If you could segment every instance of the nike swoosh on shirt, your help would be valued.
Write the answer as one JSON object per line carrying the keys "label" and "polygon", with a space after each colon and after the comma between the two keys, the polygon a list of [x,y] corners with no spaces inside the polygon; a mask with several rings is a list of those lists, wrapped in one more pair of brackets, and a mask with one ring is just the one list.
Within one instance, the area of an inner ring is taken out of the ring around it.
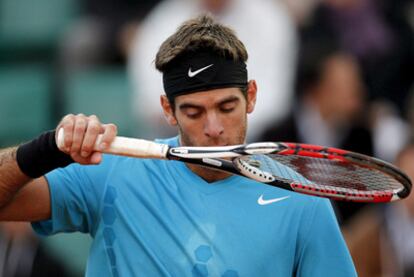
{"label": "nike swoosh on shirt", "polygon": [[266,205],[277,202],[284,200],[290,197],[291,196],[286,196],[277,198],[269,199],[263,199],[263,194],[262,194],[257,201],[259,205]]}
{"label": "nike swoosh on shirt", "polygon": [[191,78],[195,76],[201,72],[212,66],[213,66],[213,64],[209,64],[211,65],[206,66],[195,71],[192,71],[191,68],[190,66],[188,73],[188,76]]}

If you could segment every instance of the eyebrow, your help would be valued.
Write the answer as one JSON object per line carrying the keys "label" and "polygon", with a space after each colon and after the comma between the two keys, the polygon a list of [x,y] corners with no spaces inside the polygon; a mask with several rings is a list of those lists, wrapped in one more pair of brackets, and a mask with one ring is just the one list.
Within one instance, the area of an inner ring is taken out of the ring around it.
{"label": "eyebrow", "polygon": [[[220,106],[224,104],[232,102],[236,102],[240,101],[240,98],[236,96],[232,95],[224,99],[219,102],[218,101],[218,106]],[[179,105],[179,109],[182,110],[189,108],[192,108],[201,109],[204,107],[201,105],[199,105],[191,103],[183,103]]]}
{"label": "eyebrow", "polygon": [[232,102],[236,102],[240,101],[240,98],[235,96],[229,96],[229,97],[219,102],[219,106],[224,104]]}
{"label": "eyebrow", "polygon": [[179,109],[182,110],[190,108],[196,108],[200,109],[203,107],[200,105],[198,105],[190,103],[184,103],[179,105]]}

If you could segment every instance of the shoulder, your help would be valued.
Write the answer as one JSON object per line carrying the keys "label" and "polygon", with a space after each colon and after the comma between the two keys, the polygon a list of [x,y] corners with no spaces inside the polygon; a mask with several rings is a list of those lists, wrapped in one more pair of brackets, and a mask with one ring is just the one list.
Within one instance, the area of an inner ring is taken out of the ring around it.
{"label": "shoulder", "polygon": [[290,207],[294,212],[294,214],[299,222],[300,228],[306,235],[311,229],[325,228],[322,226],[332,225],[334,226],[338,224],[332,205],[329,199],[323,198],[321,197],[311,196],[294,192],[290,192]]}
{"label": "shoulder", "polygon": [[312,217],[317,213],[321,211],[331,213],[331,211],[333,216],[333,209],[331,203],[329,199],[315,196],[312,196],[304,194],[293,192],[292,193],[296,204],[301,203],[302,204],[298,204],[303,208],[303,211],[306,216],[310,216]]}

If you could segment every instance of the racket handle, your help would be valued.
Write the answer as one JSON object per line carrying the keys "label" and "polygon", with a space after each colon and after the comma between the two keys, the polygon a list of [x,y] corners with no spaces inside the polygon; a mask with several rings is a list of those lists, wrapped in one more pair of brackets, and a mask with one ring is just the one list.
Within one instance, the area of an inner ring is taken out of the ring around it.
{"label": "racket handle", "polygon": [[[156,143],[151,141],[140,139],[117,136],[110,145],[106,149],[102,150],[99,147],[102,139],[102,135],[98,135],[98,136],[93,149],[99,152],[110,154],[126,156],[141,158],[147,158],[166,159],[166,157],[169,147],[168,145]],[[57,145],[60,150],[64,151],[64,131],[62,127],[58,132],[57,141]]]}

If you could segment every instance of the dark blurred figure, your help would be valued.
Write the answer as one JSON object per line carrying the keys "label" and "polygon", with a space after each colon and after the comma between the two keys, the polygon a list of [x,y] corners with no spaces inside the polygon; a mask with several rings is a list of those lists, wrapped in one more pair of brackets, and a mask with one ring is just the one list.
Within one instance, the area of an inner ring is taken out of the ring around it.
{"label": "dark blurred figure", "polygon": [[[361,81],[358,65],[354,59],[334,45],[327,42],[323,41],[317,43],[313,42],[303,46],[299,58],[295,85],[297,101],[288,117],[279,123],[270,126],[257,140],[262,141],[281,141],[300,142],[327,146],[341,148],[369,155],[373,154],[372,136],[364,121],[362,112],[364,105],[365,94],[363,85]],[[362,204],[336,202],[334,206],[336,206],[340,223],[343,223],[362,207]]]}
{"label": "dark blurred figure", "polygon": [[[393,204],[389,204],[382,206],[373,206],[363,211],[350,221],[348,225],[342,228],[347,243],[359,276],[364,277],[390,276],[397,277],[409,277],[414,276],[414,196],[412,192],[408,198]],[[414,139],[409,144],[405,146],[397,156],[396,164],[414,181]]]}
{"label": "dark blurred figure", "polygon": [[342,47],[356,57],[361,66],[364,80],[367,86],[368,92],[371,99],[386,99],[396,105],[401,113],[408,92],[414,81],[414,35],[413,28],[410,24],[410,11],[413,6],[413,0],[323,0],[303,28],[301,32],[305,39],[326,38],[339,42]]}
{"label": "dark blurred figure", "polygon": [[99,64],[124,63],[133,36],[141,21],[146,15],[160,0],[142,0],[138,1],[130,0],[77,0],[80,2],[81,16],[69,29],[65,38],[62,42],[62,57],[65,68],[82,67]]}
{"label": "dark blurred figure", "polygon": [[68,277],[70,276],[60,262],[54,258],[42,247],[42,243],[34,234],[28,222],[2,222],[0,225],[0,277],[53,277],[57,276],[62,277]]}

